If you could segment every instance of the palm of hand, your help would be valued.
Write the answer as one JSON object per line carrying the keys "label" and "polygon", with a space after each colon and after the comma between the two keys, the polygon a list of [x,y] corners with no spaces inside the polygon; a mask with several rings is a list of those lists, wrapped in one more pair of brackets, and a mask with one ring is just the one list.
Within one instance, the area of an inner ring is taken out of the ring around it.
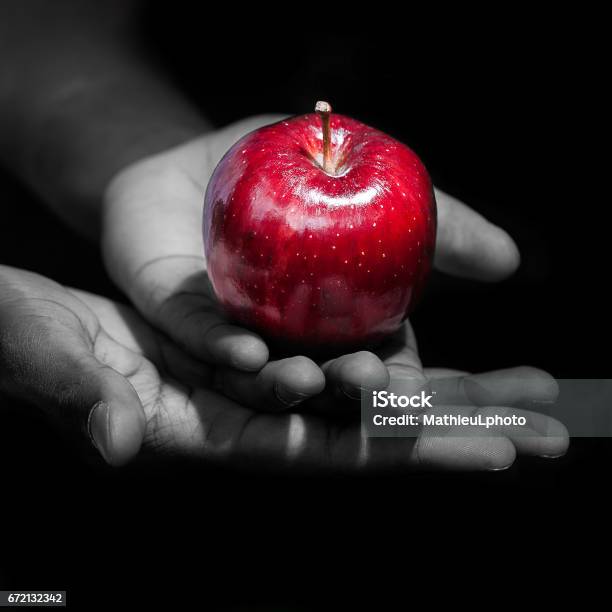
{"label": "palm of hand", "polygon": [[[187,145],[139,163],[123,172],[108,190],[103,248],[109,271],[143,315],[198,358],[205,360],[224,359],[227,346],[207,337],[209,330],[219,323],[214,295],[206,274],[201,231],[201,211],[205,182],[214,169],[217,153],[224,145],[217,143],[219,136],[217,132],[211,137],[203,137]],[[267,356],[255,355],[254,369],[264,364]]]}
{"label": "palm of hand", "polygon": [[[247,120],[201,137],[184,145],[140,162],[124,170],[111,184],[106,195],[103,243],[106,262],[111,275],[147,320],[163,331],[180,347],[198,360],[231,368],[227,375],[238,387],[246,372],[261,371],[258,380],[261,384],[254,395],[267,409],[292,406],[326,389],[328,393],[358,397],[361,389],[382,389],[389,383],[389,371],[375,354],[362,352],[323,364],[322,369],[305,357],[269,362],[268,348],[255,333],[226,323],[219,309],[206,273],[201,232],[201,210],[205,185],[219,159],[239,137],[274,118],[262,117]],[[505,233],[487,222],[462,204],[438,191],[440,229],[437,250],[438,266],[453,272],[488,278],[505,274],[516,265],[516,249]],[[403,347],[412,352],[411,363],[415,376],[423,377],[414,342]]]}
{"label": "palm of hand", "polygon": [[[449,430],[443,435],[377,440],[365,437],[358,419],[337,421],[312,414],[281,413],[265,414],[245,407],[253,391],[246,385],[232,385],[238,403],[219,393],[205,387],[213,374],[155,332],[132,311],[99,297],[79,293],[78,297],[93,311],[103,331],[95,345],[98,356],[129,380],[139,396],[147,418],[145,447],[158,454],[171,454],[248,465],[264,464],[280,469],[313,467],[351,470],[411,466],[463,469],[501,469],[509,466],[517,453],[553,456],[562,454],[567,446],[567,435],[562,425],[552,419],[522,410],[513,410],[526,416],[534,432],[529,436],[507,437],[496,432]],[[529,400],[549,400],[554,393],[550,378],[541,371],[524,369],[469,377],[463,373],[437,370],[427,370],[427,382],[436,387],[443,403],[455,405],[455,413],[488,412],[490,402],[514,404]],[[399,339],[395,347],[391,346],[385,361],[392,373],[390,388],[397,393],[411,393],[415,383],[412,351],[406,350]],[[477,390],[469,392],[470,384]]]}
{"label": "palm of hand", "polygon": [[[161,338],[134,313],[95,296],[58,296],[58,302],[86,331],[94,356],[131,383],[146,414],[145,446],[157,451],[239,461],[268,460],[279,466],[322,465],[348,468],[423,464],[461,468],[500,468],[511,464],[516,449],[531,454],[561,454],[567,441],[561,425],[554,437],[537,436],[519,441],[504,437],[478,436],[475,441],[462,435],[377,441],[365,439],[358,421],[323,419],[313,414],[322,409],[327,413],[364,387],[385,388],[407,393],[425,383],[435,384],[441,372],[422,369],[409,326],[379,357],[363,352],[322,364],[328,383],[324,394],[303,404],[305,415],[285,411],[322,391],[325,381],[322,371],[305,356],[269,363],[266,345],[253,333],[228,325],[222,320],[205,272],[201,231],[201,209],[205,183],[224,151],[240,136],[271,118],[248,121],[208,135],[126,169],[112,183],[106,195],[103,243],[108,270],[146,319],[167,334],[173,342]],[[505,234],[452,199],[438,193],[442,247],[438,249],[440,269],[491,279],[507,274],[517,264],[513,246]],[[464,379],[462,373],[442,372],[450,380],[448,401],[461,403],[466,395],[456,392]],[[495,392],[487,398],[491,403],[519,401],[529,396],[522,386],[507,394],[508,385],[500,385],[507,390],[495,401]],[[548,379],[536,371],[535,395],[546,395]],[[261,414],[252,409],[263,408],[283,414]],[[214,372],[202,362],[221,364]],[[493,381],[504,380],[504,373],[496,373]],[[482,253],[497,253],[498,261]],[[64,352],[76,356],[69,345]],[[124,437],[138,433],[126,430]]]}
{"label": "palm of hand", "polygon": [[[272,119],[268,117],[248,120],[202,137],[183,146],[139,163],[123,172],[112,184],[107,195],[104,241],[104,250],[109,271],[145,318],[167,334],[182,348],[200,360],[247,372],[260,370],[269,358],[268,348],[256,334],[226,323],[219,309],[206,273],[201,232],[201,210],[205,184],[221,156],[241,135]],[[292,360],[270,362],[261,377],[273,388],[276,403],[291,405],[321,391],[325,385],[325,375],[311,360],[301,357]],[[374,354],[362,352],[341,363],[327,363],[323,370],[331,373],[331,380],[350,394],[359,396],[359,388],[383,388],[388,382],[388,372]]]}
{"label": "palm of hand", "polygon": [[[134,455],[143,440],[145,449],[157,455],[171,454],[234,463],[269,464],[278,468],[316,467],[350,469],[421,465],[470,469],[498,469],[511,464],[516,452],[551,456],[562,454],[567,446],[567,431],[555,420],[524,411],[534,432],[531,436],[493,435],[486,431],[460,432],[450,429],[442,435],[422,435],[416,438],[374,440],[365,437],[358,419],[319,418],[314,412],[265,414],[249,408],[259,374],[244,374],[239,383],[203,366],[145,323],[132,309],[86,293],[67,290],[37,275],[4,269],[0,279],[4,299],[0,303],[5,348],[10,358],[2,362],[2,388],[30,399],[44,408],[52,419],[81,440],[84,428],[104,443],[102,452],[109,463],[120,464]],[[533,370],[499,372],[473,376],[447,371],[425,370],[426,382],[437,388],[439,400],[461,413],[489,410],[486,405],[513,405],[525,400],[549,400],[555,393],[554,382],[546,374]],[[390,389],[397,393],[410,393],[415,383],[414,351],[405,347],[412,343],[410,329],[405,327],[404,336],[389,346],[385,361],[391,376]],[[223,395],[209,388],[214,379]],[[330,406],[338,404],[335,398],[328,397]],[[101,414],[101,401],[109,408]],[[304,403],[305,410],[318,408]],[[227,398],[232,393],[237,401]]]}

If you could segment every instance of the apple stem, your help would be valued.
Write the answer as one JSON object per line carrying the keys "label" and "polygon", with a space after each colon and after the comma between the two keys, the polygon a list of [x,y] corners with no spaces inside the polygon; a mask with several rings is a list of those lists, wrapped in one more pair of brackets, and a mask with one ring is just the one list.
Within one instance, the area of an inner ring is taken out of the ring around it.
{"label": "apple stem", "polygon": [[329,174],[333,173],[331,158],[331,138],[330,119],[332,108],[328,102],[324,101],[317,101],[315,107],[315,112],[320,116],[322,124],[323,144],[323,170]]}

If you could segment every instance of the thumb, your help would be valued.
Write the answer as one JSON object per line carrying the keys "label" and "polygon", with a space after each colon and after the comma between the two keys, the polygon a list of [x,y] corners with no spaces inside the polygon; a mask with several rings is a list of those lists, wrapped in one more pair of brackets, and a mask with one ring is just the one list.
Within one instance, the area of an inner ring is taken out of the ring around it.
{"label": "thumb", "polygon": [[520,255],[517,247],[512,239],[504,230],[488,221],[479,214],[458,200],[439,190],[435,192],[438,211],[438,232],[436,242],[435,265],[439,270],[456,276],[484,281],[500,281],[515,272],[520,263]]}
{"label": "thumb", "polygon": [[91,353],[81,363],[83,382],[80,386],[73,401],[72,410],[77,419],[76,426],[87,435],[90,441],[107,463],[112,466],[124,465],[138,454],[145,434],[146,420],[141,403],[136,392],[128,380],[113,368],[98,361]]}
{"label": "thumb", "polygon": [[97,451],[108,465],[119,466],[131,460],[139,451],[144,435],[146,422],[142,405],[133,387],[125,377],[101,360],[110,355],[113,360],[135,358],[124,347],[114,342],[102,329],[92,338],[84,331],[63,321],[37,317],[19,321],[5,339],[0,354],[0,390],[25,399],[39,407],[51,423],[87,454]]}

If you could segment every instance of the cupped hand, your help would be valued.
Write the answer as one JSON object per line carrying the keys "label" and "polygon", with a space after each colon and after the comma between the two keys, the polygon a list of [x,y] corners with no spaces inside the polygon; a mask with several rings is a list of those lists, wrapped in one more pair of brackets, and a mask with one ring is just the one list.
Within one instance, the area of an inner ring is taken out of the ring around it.
{"label": "cupped hand", "polygon": [[[488,431],[460,432],[451,428],[442,435],[397,439],[368,439],[358,420],[291,412],[272,414],[255,411],[229,398],[223,377],[218,381],[225,395],[209,387],[216,374],[155,331],[132,309],[93,295],[70,290],[35,274],[0,266],[0,390],[36,403],[48,417],[87,451],[96,448],[109,465],[122,465],[138,454],[140,447],[156,455],[177,455],[208,461],[255,466],[265,465],[280,469],[309,468],[360,470],[372,468],[421,467],[464,469],[501,469],[509,466],[517,454],[556,456],[563,454],[569,442],[565,428],[551,417],[521,410],[522,403],[555,399],[556,383],[543,371],[526,368],[475,375],[449,371],[424,370],[425,381],[438,390],[438,400],[464,411],[489,411],[499,404],[526,416],[534,433],[526,437],[507,430],[491,436]],[[390,390],[407,394],[421,375],[413,351],[402,348],[413,340],[400,340],[385,358],[391,378]],[[248,383],[238,387],[238,396],[249,394]]]}
{"label": "cupped hand", "polygon": [[[206,363],[225,366],[242,372],[259,372],[268,362],[268,367],[258,379],[262,386],[256,397],[273,398],[273,404],[281,408],[294,405],[322,391],[327,382],[328,390],[354,396],[364,389],[383,389],[389,382],[389,373],[376,355],[362,351],[328,363],[322,368],[304,356],[269,362],[269,352],[265,342],[254,332],[228,323],[219,308],[206,274],[201,226],[204,191],[215,166],[230,146],[245,134],[280,117],[261,116],[244,120],[132,165],[115,177],[106,191],[103,226],[103,250],[109,273],[142,315],[192,356]],[[487,281],[498,280],[512,273],[518,265],[519,257],[516,246],[507,234],[462,203],[438,190],[436,194],[439,224],[435,264],[441,271]]]}

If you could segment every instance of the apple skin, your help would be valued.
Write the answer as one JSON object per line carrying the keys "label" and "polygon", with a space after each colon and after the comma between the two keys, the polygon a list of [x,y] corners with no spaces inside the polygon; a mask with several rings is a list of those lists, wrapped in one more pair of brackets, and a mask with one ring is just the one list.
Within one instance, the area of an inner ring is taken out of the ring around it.
{"label": "apple skin", "polygon": [[214,171],[205,195],[203,232],[208,273],[218,300],[233,319],[269,338],[314,349],[372,345],[398,329],[419,296],[432,263],[436,230],[436,205],[431,180],[422,162],[412,150],[384,133],[355,120],[335,113],[330,116],[332,174],[323,171],[322,118],[313,113],[277,122],[246,135],[227,152]]}

